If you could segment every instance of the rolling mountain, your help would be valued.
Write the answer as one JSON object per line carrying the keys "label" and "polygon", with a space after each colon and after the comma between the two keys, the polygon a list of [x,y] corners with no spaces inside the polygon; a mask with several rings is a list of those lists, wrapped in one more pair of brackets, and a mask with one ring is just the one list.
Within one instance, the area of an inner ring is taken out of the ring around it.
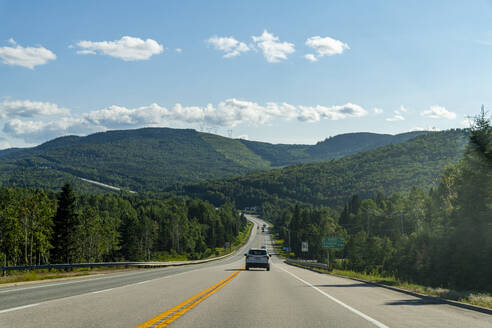
{"label": "rolling mountain", "polygon": [[102,132],[83,137],[71,136],[61,137],[32,148],[5,150],[0,152],[0,183],[4,185],[26,187],[59,188],[66,180],[74,183],[76,187],[89,191],[93,189],[100,190],[101,186],[92,186],[78,178],[84,178],[115,186],[138,191],[160,191],[171,186],[213,179],[218,179],[271,169],[292,164],[326,161],[384,145],[402,142],[428,132],[413,132],[394,136],[370,133],[355,133],[336,136],[314,145],[298,145],[274,144],[238,139],[233,139],[188,129],[152,128]]}
{"label": "rolling mountain", "polygon": [[234,201],[239,208],[260,205],[266,201],[273,202],[281,201],[288,202],[298,201],[315,205],[324,205],[335,206],[342,205],[354,194],[359,194],[363,199],[373,196],[379,191],[387,194],[409,191],[413,186],[429,187],[448,166],[457,163],[462,157],[468,139],[466,130],[449,130],[419,136],[401,143],[388,145],[327,162],[292,165],[284,168],[248,174],[244,176],[186,185],[183,190],[185,194],[209,200],[217,205],[229,200]]}

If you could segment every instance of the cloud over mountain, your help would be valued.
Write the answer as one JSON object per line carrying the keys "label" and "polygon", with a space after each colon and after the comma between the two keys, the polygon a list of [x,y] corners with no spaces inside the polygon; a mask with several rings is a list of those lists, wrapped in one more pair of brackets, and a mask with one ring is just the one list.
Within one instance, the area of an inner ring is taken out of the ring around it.
{"label": "cloud over mountain", "polygon": [[[230,98],[215,104],[208,104],[204,106],[185,106],[179,103],[169,108],[153,103],[149,105],[133,108],[114,105],[91,111],[81,115],[74,115],[68,110],[49,103],[32,102],[28,100],[5,102],[4,108],[24,108],[23,111],[15,112],[10,110],[3,110],[3,116],[11,119],[4,124],[3,129],[5,135],[32,143],[44,141],[57,136],[69,134],[84,134],[111,129],[117,129],[136,128],[148,126],[160,127],[171,126],[179,126],[196,127],[200,126],[221,127],[235,127],[241,124],[255,126],[267,124],[275,120],[297,120],[301,122],[317,122],[323,120],[338,120],[353,117],[362,117],[368,113],[364,108],[356,104],[348,103],[344,105],[330,106],[317,105],[313,106],[294,105],[283,102],[268,102],[264,104],[234,98]],[[55,120],[47,117],[57,115]],[[36,115],[36,120],[30,119]]]}
{"label": "cloud over mountain", "polygon": [[432,106],[427,110],[421,112],[421,116],[437,119],[446,119],[451,120],[456,118],[456,113],[448,111],[445,107],[434,105],[436,106]]}

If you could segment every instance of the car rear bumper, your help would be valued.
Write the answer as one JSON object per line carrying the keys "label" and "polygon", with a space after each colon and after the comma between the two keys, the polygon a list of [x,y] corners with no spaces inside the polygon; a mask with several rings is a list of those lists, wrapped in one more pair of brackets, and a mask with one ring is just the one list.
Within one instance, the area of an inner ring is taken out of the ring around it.
{"label": "car rear bumper", "polygon": [[260,263],[246,262],[246,266],[251,268],[255,267],[253,268],[267,268],[271,265],[268,263]]}

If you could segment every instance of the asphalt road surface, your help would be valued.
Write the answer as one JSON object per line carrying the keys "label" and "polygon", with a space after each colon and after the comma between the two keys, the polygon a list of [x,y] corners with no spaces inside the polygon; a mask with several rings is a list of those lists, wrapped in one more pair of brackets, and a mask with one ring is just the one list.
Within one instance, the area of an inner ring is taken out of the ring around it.
{"label": "asphalt road surface", "polygon": [[[259,268],[244,272],[244,254],[249,247],[266,246],[269,251],[271,247],[270,236],[254,226],[252,236],[247,245],[234,256],[220,261],[190,266],[143,270],[70,280],[0,288],[0,327],[163,327],[167,326],[176,327],[492,327],[492,315],[485,314],[419,298],[379,287],[333,276],[321,274],[287,265],[274,256],[271,260],[271,272]],[[258,224],[263,224],[259,219],[253,219]]]}

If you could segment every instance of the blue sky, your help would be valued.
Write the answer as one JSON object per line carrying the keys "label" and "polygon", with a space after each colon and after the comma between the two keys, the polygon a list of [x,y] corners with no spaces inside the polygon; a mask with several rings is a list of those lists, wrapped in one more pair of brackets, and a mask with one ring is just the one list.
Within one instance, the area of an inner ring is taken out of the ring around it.
{"label": "blue sky", "polygon": [[481,105],[492,106],[492,1],[421,1],[417,2],[387,1],[32,1],[0,1],[0,148],[35,145],[55,137],[68,134],[83,135],[97,131],[155,126],[195,129],[277,143],[313,143],[335,134],[363,131],[393,134],[418,129],[466,127],[465,117],[478,113]]}

